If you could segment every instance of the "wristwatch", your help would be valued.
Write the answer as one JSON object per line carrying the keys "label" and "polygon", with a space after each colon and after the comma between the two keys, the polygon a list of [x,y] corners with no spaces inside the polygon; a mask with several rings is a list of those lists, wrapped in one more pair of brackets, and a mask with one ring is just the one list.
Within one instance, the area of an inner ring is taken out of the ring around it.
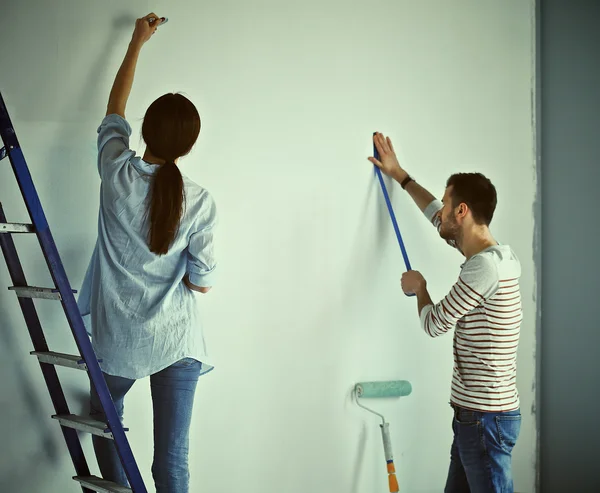
{"label": "wristwatch", "polygon": [[403,189],[406,189],[406,186],[412,181],[414,181],[414,179],[410,176],[407,175],[407,176],[400,184]]}

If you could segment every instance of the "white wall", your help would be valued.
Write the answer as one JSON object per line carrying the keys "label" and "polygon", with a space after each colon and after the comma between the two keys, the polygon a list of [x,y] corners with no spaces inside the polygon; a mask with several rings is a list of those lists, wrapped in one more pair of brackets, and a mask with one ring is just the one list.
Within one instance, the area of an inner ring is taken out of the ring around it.
{"label": "white wall", "polygon": [[[152,10],[171,19],[144,48],[127,114],[135,130],[131,145],[140,149],[140,121],[148,104],[166,91],[183,91],[197,104],[204,122],[197,148],[183,163],[183,171],[213,192],[219,208],[219,283],[202,301],[207,321],[207,340],[217,368],[199,382],[192,432],[192,491],[218,493],[242,488],[248,493],[361,492],[387,491],[378,421],[350,401],[350,390],[357,380],[409,379],[414,393],[406,399],[374,403],[390,420],[400,483],[404,493],[442,491],[449,461],[451,413],[448,403],[452,361],[451,334],[433,341],[420,330],[414,299],[402,296],[399,281],[404,266],[368,156],[374,129],[391,135],[406,169],[440,197],[447,177],[454,171],[482,171],[496,184],[500,198],[492,232],[515,249],[523,264],[522,288],[525,312],[519,356],[519,384],[524,422],[514,457],[516,491],[533,492],[536,424],[534,411],[535,319],[532,205],[535,191],[532,119],[532,2],[479,0],[375,1],[177,1],[36,2],[25,0],[1,6],[0,22],[1,86],[72,284],[79,288],[95,239],[99,181],[95,167],[95,130],[102,118],[110,86],[126,48],[133,18]],[[15,299],[6,292],[1,295],[0,414],[13,425],[4,430],[0,466],[2,491],[78,491],[69,478],[73,471],[57,425],[48,417],[53,412],[37,365],[27,354],[31,346]],[[413,268],[423,271],[435,300],[444,295],[458,275],[461,256],[447,247],[397,185],[391,193]],[[152,413],[147,379],[136,383],[126,402],[126,425],[142,472],[150,485]],[[74,350],[59,306],[44,301],[38,304],[53,350]],[[0,196],[11,221],[27,219],[6,160],[0,164]],[[34,239],[17,239],[31,284],[49,282]],[[85,410],[86,375],[60,370],[75,412]],[[0,264],[0,285],[10,285],[6,268]],[[83,437],[95,470],[89,437]]]}

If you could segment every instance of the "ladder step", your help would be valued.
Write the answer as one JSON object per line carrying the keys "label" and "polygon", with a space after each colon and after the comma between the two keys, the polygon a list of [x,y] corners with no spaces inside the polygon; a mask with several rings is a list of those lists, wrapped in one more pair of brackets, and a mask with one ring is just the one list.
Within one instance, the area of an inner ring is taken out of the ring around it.
{"label": "ladder step", "polygon": [[105,423],[86,417],[71,414],[69,415],[53,415],[52,418],[58,420],[62,426],[63,426],[90,433],[99,436],[106,438],[113,439],[112,431],[110,431]]}
{"label": "ladder step", "polygon": [[[54,288],[44,288],[31,286],[19,287],[12,286],[7,289],[14,291],[18,297],[27,298],[49,299],[62,300],[62,297],[58,289]],[[72,290],[73,294],[77,292],[76,290]]]}
{"label": "ladder step", "polygon": [[34,228],[32,224],[16,223],[0,223],[0,233],[31,233],[35,232]]}
{"label": "ladder step", "polygon": [[45,363],[87,371],[87,366],[85,362],[80,356],[64,354],[65,353],[49,352],[39,352],[33,351],[29,353],[36,356],[40,362]]}
{"label": "ladder step", "polygon": [[95,476],[76,476],[72,478],[79,482],[83,486],[96,492],[103,493],[130,493],[134,490],[103,479]]}

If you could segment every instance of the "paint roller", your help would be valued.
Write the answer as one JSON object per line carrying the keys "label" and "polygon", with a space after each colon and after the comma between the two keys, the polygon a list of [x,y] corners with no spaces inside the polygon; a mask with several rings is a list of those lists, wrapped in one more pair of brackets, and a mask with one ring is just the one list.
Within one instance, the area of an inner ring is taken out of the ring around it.
{"label": "paint roller", "polygon": [[410,382],[403,380],[395,381],[367,382],[356,383],[354,393],[358,406],[380,417],[382,421],[381,427],[385,458],[387,466],[389,489],[390,492],[394,493],[399,491],[399,487],[396,475],[389,428],[389,424],[383,415],[369,408],[362,404],[359,399],[370,398],[380,398],[408,396],[412,390]]}
{"label": "paint roller", "polygon": [[[407,271],[412,270],[411,265],[406,250],[398,224],[394,213],[387,189],[380,169],[374,165],[376,175],[377,175],[382,191],[388,210],[393,227],[401,250]],[[374,158],[380,161],[380,156],[376,147],[375,143],[373,143]],[[405,293],[408,296],[415,296],[414,292],[409,294]],[[376,131],[372,134],[375,135]]]}

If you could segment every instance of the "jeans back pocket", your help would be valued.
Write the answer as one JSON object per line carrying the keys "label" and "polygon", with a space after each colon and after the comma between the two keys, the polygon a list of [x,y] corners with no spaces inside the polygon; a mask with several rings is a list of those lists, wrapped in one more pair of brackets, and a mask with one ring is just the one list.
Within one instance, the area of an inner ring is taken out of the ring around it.
{"label": "jeans back pocket", "polygon": [[510,453],[515,445],[520,433],[521,423],[521,415],[500,415],[495,417],[496,424],[500,443],[505,450],[505,451]]}

